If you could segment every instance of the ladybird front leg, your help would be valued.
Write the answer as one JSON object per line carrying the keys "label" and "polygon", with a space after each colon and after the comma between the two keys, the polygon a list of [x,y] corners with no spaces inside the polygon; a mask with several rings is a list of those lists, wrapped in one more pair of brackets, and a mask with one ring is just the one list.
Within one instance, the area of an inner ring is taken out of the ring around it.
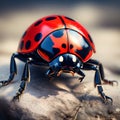
{"label": "ladybird front leg", "polygon": [[77,69],[74,71],[82,77],[79,77],[80,82],[82,82],[85,76],[85,74],[79,69]]}
{"label": "ladybird front leg", "polygon": [[54,76],[54,71],[50,68],[49,68],[46,73],[45,75],[50,79],[52,79]]}
{"label": "ladybird front leg", "polygon": [[61,67],[56,65],[57,66],[53,66],[51,67],[47,70],[46,75],[49,79],[53,79],[55,77],[59,76],[61,73]]}
{"label": "ladybird front leg", "polygon": [[73,72],[75,72],[82,77],[79,77],[80,82],[82,82],[85,76],[85,75],[81,70],[80,64],[78,63],[74,69]]}
{"label": "ladybird front leg", "polygon": [[9,84],[14,78],[14,77],[17,73],[17,69],[15,59],[18,55],[19,54],[13,54],[11,58],[10,65],[10,74],[8,80],[2,81],[0,81],[1,86],[5,86]]}
{"label": "ladybird front leg", "polygon": [[24,69],[21,80],[22,81],[20,85],[20,88],[19,88],[17,93],[16,94],[13,98],[12,101],[14,101],[18,100],[19,102],[20,97],[23,93],[25,89],[28,82],[30,82],[30,72],[28,64],[29,64],[29,61],[27,61],[25,65]]}

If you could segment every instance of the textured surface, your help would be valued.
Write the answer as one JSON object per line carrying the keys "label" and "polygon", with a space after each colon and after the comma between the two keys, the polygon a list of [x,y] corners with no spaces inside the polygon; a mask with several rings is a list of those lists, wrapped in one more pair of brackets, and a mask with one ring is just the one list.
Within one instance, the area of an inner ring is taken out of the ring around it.
{"label": "textured surface", "polygon": [[[119,104],[120,98],[119,94],[120,92],[120,85],[112,87],[113,86],[102,86],[104,87],[104,91],[108,96],[112,97],[114,102],[112,106],[109,104],[105,105],[101,100],[97,92],[97,89],[94,88],[93,83],[94,72],[85,72],[86,76],[85,80],[81,83],[79,83],[77,74],[74,78],[68,74],[62,74],[60,77],[50,81],[46,78],[45,77],[44,73],[46,69],[47,68],[41,67],[36,67],[32,66],[31,69],[31,82],[29,83],[25,92],[18,103],[22,108],[27,109],[28,109],[30,113],[31,113],[33,118],[38,119],[38,117],[42,119],[43,118],[54,120],[58,119],[62,120],[63,119],[67,120],[71,119],[71,120],[75,117],[77,112],[77,114],[78,120],[81,118],[83,120],[86,118],[89,120],[89,118],[93,119],[100,118],[107,118],[105,119],[114,118],[120,118],[120,102]],[[5,96],[10,101],[15,94],[18,89],[20,82],[21,75],[23,67],[23,63],[18,65],[18,75],[12,83],[7,86],[0,88],[0,90],[1,96]],[[0,79],[6,79],[9,74],[8,69],[9,69],[9,65],[2,65],[0,71],[1,74]],[[106,73],[109,78],[116,78],[117,80],[117,77],[111,74],[113,73],[110,72],[105,70]]]}

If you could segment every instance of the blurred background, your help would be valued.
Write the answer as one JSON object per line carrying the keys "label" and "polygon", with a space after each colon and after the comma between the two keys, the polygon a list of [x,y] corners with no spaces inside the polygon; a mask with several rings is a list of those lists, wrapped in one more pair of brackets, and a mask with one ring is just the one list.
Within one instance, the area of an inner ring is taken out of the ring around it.
{"label": "blurred background", "polygon": [[92,57],[95,58],[101,61],[106,68],[107,68],[119,76],[120,74],[120,1],[114,0],[105,0],[107,1],[101,0],[100,1],[94,0],[64,0],[58,1],[52,0],[54,1],[48,0],[0,0],[0,67],[2,63],[3,64],[9,64],[9,60],[12,53],[16,51],[18,44],[19,41],[22,35],[29,25],[31,24],[38,19],[47,15],[54,14],[58,14],[65,15],[78,21],[88,30],[92,37],[95,44],[97,53]]}

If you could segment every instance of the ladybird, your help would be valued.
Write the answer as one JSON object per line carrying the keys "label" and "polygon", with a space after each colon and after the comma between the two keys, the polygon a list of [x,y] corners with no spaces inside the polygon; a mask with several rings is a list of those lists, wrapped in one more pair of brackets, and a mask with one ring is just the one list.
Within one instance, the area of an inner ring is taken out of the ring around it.
{"label": "ladybird", "polygon": [[15,58],[17,58],[25,63],[20,86],[16,94],[13,98],[13,100],[19,99],[21,95],[24,91],[28,81],[30,81],[30,73],[29,66],[30,64],[41,65],[46,65],[50,66],[46,73],[46,76],[51,79],[51,78],[59,76],[63,72],[71,73],[73,76],[75,72],[76,73],[81,76],[80,77],[79,79],[81,83],[85,76],[83,70],[91,70],[95,71],[94,83],[95,87],[97,87],[99,95],[100,94],[104,101],[111,100],[112,102],[112,98],[109,97],[104,94],[101,79],[104,83],[112,85],[115,81],[110,81],[106,79],[105,78],[104,72],[102,64],[98,61],[91,58],[94,53],[96,52],[95,47],[95,46],[89,33],[88,32],[81,24],[74,20],[68,17],[61,15],[50,15],[52,16],[48,16],[41,18],[35,22],[26,30],[21,38],[20,42],[18,46],[17,52],[12,54],[11,58],[10,67],[10,74],[8,80],[2,81],[0,81],[1,85],[4,86],[9,84],[14,78],[14,77],[17,73],[17,68],[15,60]]}

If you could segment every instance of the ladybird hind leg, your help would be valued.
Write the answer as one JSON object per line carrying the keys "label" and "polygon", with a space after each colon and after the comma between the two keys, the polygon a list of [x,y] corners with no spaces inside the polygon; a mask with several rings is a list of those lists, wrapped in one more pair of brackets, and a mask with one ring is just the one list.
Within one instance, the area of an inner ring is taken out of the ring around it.
{"label": "ladybird hind leg", "polygon": [[108,84],[113,86],[115,82],[118,86],[118,82],[114,80],[110,80],[112,81],[105,79],[105,76],[103,66],[99,61],[92,59],[91,59],[87,62],[94,65],[97,65],[100,73],[100,76],[103,82],[103,84]]}
{"label": "ladybird hind leg", "polygon": [[16,65],[15,58],[17,58],[18,54],[16,53],[15,53],[11,56],[10,65],[10,74],[8,80],[4,80],[0,81],[1,86],[5,86],[9,84],[14,78],[17,73],[17,69]]}

